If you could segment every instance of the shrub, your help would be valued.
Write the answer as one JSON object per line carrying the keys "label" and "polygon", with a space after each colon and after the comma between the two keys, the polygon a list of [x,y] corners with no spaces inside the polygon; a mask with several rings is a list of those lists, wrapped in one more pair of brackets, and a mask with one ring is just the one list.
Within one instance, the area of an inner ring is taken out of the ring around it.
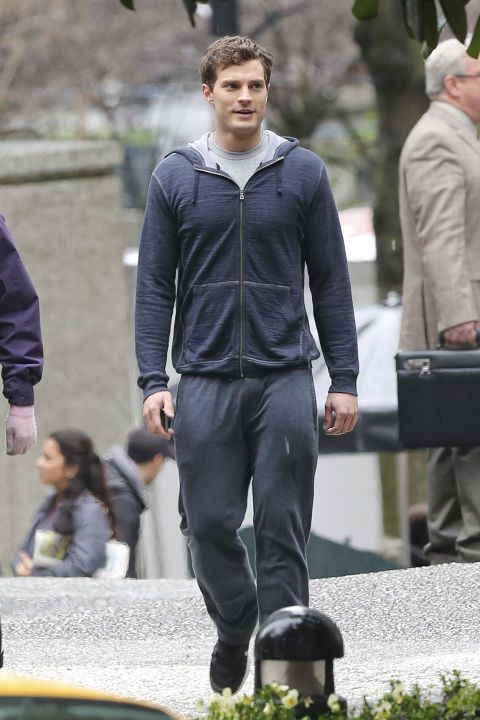
{"label": "shrub", "polygon": [[[416,684],[411,691],[407,692],[398,680],[390,680],[390,690],[375,702],[363,701],[362,705],[351,713],[343,710],[336,695],[331,695],[328,700],[330,711],[329,715],[319,715],[316,720],[348,720],[469,720],[480,717],[480,688],[461,676],[457,670],[448,675],[440,676],[441,684],[440,691],[425,693]],[[221,694],[214,694],[207,703],[201,701],[196,705],[201,714],[201,720],[309,720],[307,713],[312,701],[308,698],[300,698],[297,691],[286,686],[274,683],[260,689],[251,696],[246,695],[233,697],[228,688]]]}

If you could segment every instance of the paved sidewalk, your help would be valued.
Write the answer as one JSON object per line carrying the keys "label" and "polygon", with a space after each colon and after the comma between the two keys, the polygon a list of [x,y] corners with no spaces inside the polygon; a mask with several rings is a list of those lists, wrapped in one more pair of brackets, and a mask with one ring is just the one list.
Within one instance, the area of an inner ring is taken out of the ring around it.
{"label": "paved sidewalk", "polygon": [[[0,610],[4,632],[5,666],[11,670],[74,683],[152,701],[185,715],[194,715],[196,699],[209,697],[208,665],[215,634],[194,581],[157,580],[104,582],[87,579],[13,579],[0,579]],[[335,662],[336,688],[353,705],[365,695],[373,699],[385,692],[390,678],[398,678],[408,687],[417,681],[422,687],[439,686],[439,673],[457,668],[473,680],[480,682],[480,563],[469,565],[456,564],[311,581],[311,605],[325,612],[336,621],[344,637],[345,658]],[[245,688],[247,692],[253,689],[252,670]]]}

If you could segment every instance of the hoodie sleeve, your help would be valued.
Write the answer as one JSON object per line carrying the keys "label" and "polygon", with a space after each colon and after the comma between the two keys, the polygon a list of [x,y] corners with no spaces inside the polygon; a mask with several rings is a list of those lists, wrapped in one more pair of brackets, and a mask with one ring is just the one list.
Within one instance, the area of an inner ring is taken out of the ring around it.
{"label": "hoodie sleeve", "polygon": [[175,217],[167,201],[159,180],[154,172],[151,179],[140,242],[137,281],[135,319],[136,354],[140,373],[137,384],[143,389],[144,397],[167,388],[168,378],[165,368],[166,364],[172,315],[175,301],[175,280],[178,258],[178,250]]}
{"label": "hoodie sleeve", "polygon": [[2,367],[3,393],[11,405],[24,406],[34,405],[33,386],[41,379],[43,367],[43,351],[40,326],[40,317],[38,297],[3,218],[0,214],[0,362]]}
{"label": "hoodie sleeve", "polygon": [[305,253],[313,304],[314,316],[322,350],[331,380],[330,392],[340,392],[356,395],[356,380],[358,373],[358,355],[356,330],[348,269],[343,238],[337,211],[324,165],[308,211],[305,228]]}

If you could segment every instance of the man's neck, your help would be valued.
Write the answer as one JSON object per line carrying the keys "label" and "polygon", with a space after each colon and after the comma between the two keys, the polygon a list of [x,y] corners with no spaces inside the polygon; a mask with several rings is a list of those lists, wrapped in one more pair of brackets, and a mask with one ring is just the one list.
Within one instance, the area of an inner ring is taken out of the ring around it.
{"label": "man's neck", "polygon": [[475,126],[476,122],[464,108],[458,103],[454,100],[444,94],[441,94],[437,96],[432,100],[439,102],[449,105],[462,113],[465,117],[467,119]]}
{"label": "man's neck", "polygon": [[214,143],[223,150],[230,152],[244,152],[252,149],[260,144],[262,140],[262,131],[259,127],[255,132],[250,135],[240,137],[232,133],[226,132],[216,128],[214,135]]}

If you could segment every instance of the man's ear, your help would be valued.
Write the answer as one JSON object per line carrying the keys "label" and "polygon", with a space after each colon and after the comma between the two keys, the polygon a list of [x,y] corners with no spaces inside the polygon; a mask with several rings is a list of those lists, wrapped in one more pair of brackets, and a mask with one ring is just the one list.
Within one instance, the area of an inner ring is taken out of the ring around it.
{"label": "man's ear", "polygon": [[202,93],[207,102],[211,104],[213,103],[213,94],[210,88],[207,84],[203,83],[202,86]]}
{"label": "man's ear", "polygon": [[153,463],[154,462],[156,467],[159,468],[163,465],[166,459],[164,455],[160,454],[156,454],[153,459]]}
{"label": "man's ear", "polygon": [[459,89],[459,85],[457,79],[454,75],[447,75],[444,80],[444,91],[451,97],[455,99],[460,95]]}

